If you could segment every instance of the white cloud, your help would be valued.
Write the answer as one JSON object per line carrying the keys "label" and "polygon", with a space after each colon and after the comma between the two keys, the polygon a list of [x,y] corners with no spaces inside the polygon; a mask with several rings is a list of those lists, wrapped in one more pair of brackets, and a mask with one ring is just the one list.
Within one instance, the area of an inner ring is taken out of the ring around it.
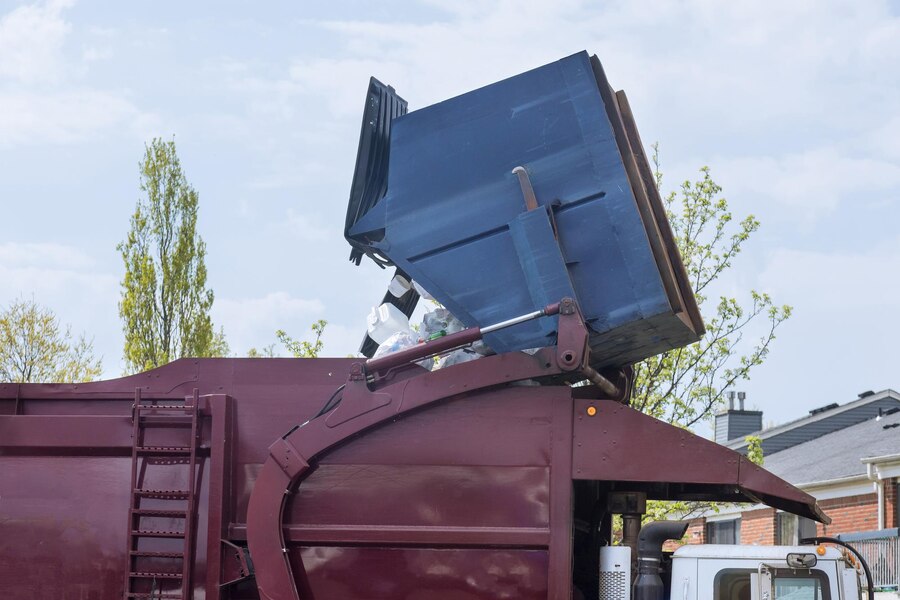
{"label": "white cloud", "polygon": [[771,290],[781,298],[790,298],[791,303],[799,307],[801,312],[813,312],[824,313],[836,319],[848,317],[858,318],[866,314],[873,318],[885,314],[882,309],[894,309],[900,296],[900,238],[852,253],[786,249],[778,250],[772,253],[768,264],[759,277],[766,290]]}
{"label": "white cloud", "polygon": [[[64,10],[74,3],[67,0],[57,0],[43,3],[23,5],[0,17],[0,147],[14,147],[19,145],[70,144],[90,140],[119,131],[142,137],[159,129],[159,118],[138,108],[123,90],[96,88],[86,83],[89,64],[114,56],[112,48],[106,43],[84,47],[80,55],[71,51],[69,38],[74,28],[64,17]],[[110,37],[89,28],[88,33],[95,37]]]}
{"label": "white cloud", "polygon": [[94,266],[95,260],[80,249],[75,247],[56,243],[25,243],[7,242],[0,244],[0,264],[8,268],[41,267],[72,269],[84,269]]}
{"label": "white cloud", "polygon": [[62,17],[63,10],[74,3],[59,0],[45,3],[23,5],[4,15],[0,21],[0,77],[8,77],[25,83],[52,82],[64,75],[62,48],[71,27]]}
{"label": "white cloud", "polygon": [[817,219],[836,210],[843,201],[865,202],[877,199],[879,194],[892,194],[900,185],[900,165],[877,158],[848,155],[833,147],[824,147],[798,153],[733,158],[721,157],[715,160],[715,173],[725,185],[730,196],[742,195],[753,202],[757,211],[762,200],[770,203],[769,215],[810,225]]}
{"label": "white cloud", "polygon": [[342,234],[341,230],[331,224],[326,225],[317,215],[309,213],[302,213],[297,211],[290,207],[287,211],[286,219],[282,225],[292,237],[304,242],[323,242],[335,239],[335,236],[340,237]]}
{"label": "white cloud", "polygon": [[34,295],[36,300],[55,308],[66,301],[66,293],[77,295],[91,295],[117,297],[117,280],[113,275],[98,270],[95,259],[77,247],[55,243],[25,243],[7,242],[0,245],[0,278],[6,291],[2,300],[8,301],[15,297]]}
{"label": "white cloud", "polygon": [[359,116],[365,95],[369,77],[376,73],[387,81],[399,78],[404,71],[404,66],[396,62],[372,59],[356,59],[310,58],[294,61],[289,68],[289,89],[312,96],[321,96],[331,115],[337,118],[353,118]]}
{"label": "white cloud", "polygon": [[142,112],[122,95],[106,91],[89,89],[71,89],[52,93],[33,92],[27,91],[0,92],[0,142],[1,146],[74,143],[89,140],[124,129],[136,136],[144,133],[156,123],[157,117]]}
{"label": "white cloud", "polygon": [[283,329],[296,336],[305,332],[312,322],[323,315],[325,308],[321,300],[297,298],[286,292],[279,291],[269,293],[261,297],[239,298],[217,298],[213,306],[212,314],[215,325],[224,327],[232,352],[242,356],[251,347],[263,347],[275,341],[275,330]]}

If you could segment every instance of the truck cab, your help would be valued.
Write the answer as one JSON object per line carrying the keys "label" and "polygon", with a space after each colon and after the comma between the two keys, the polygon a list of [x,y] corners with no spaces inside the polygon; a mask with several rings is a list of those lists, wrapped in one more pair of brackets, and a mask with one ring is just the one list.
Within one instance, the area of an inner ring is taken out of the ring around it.
{"label": "truck cab", "polygon": [[840,549],[828,546],[747,546],[725,545],[686,545],[675,551],[672,557],[671,600],[858,600],[862,597],[859,578],[856,568]]}

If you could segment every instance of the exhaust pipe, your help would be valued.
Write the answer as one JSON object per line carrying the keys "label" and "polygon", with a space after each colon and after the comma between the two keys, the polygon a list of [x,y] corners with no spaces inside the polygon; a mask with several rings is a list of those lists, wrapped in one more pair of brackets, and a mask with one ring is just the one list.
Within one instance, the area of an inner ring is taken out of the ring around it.
{"label": "exhaust pipe", "polygon": [[664,600],[665,589],[660,573],[663,553],[662,548],[664,542],[670,539],[680,539],[684,534],[688,526],[688,521],[661,521],[649,523],[642,527],[638,539],[638,573],[634,586],[633,600]]}

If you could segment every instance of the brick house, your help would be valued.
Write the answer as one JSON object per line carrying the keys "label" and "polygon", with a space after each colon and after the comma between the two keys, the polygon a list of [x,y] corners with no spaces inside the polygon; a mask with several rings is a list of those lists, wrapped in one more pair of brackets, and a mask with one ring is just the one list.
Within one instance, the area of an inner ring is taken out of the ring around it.
{"label": "brick house", "polygon": [[761,437],[765,460],[765,468],[815,497],[832,522],[824,525],[764,506],[730,506],[693,520],[688,532],[688,543],[795,544],[800,539],[816,534],[832,536],[900,527],[900,506],[897,501],[900,490],[900,396],[891,389],[876,393],[866,392],[854,401],[841,405],[833,404],[810,412],[808,416],[777,427],[761,430],[762,412],[733,407],[716,417],[717,441],[739,451],[746,451],[745,435],[752,434]]}

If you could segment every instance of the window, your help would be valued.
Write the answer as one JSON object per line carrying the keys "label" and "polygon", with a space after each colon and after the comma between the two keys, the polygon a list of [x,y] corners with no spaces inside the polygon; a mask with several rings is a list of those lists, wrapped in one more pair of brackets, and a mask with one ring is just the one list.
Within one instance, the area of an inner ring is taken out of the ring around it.
{"label": "window", "polygon": [[802,539],[816,536],[817,533],[816,522],[804,517],[799,517],[795,515],[787,513],[777,512],[776,537],[775,541],[776,545],[798,545]]}
{"label": "window", "polygon": [[811,571],[808,575],[776,574],[773,581],[774,587],[774,600],[830,600],[827,576],[821,571]]}
{"label": "window", "polygon": [[[831,600],[827,576],[823,571],[816,569],[800,574],[796,574],[789,570],[776,569],[773,573],[772,583],[774,588],[773,600]],[[719,570],[714,579],[714,600],[751,600],[751,578],[756,577],[758,570],[732,568]]]}
{"label": "window", "polygon": [[751,600],[751,576],[755,576],[756,572],[748,569],[723,569],[716,574],[714,581],[714,600]]}
{"label": "window", "polygon": [[706,522],[706,542],[712,544],[740,544],[740,526],[741,520],[739,518],[730,520]]}

